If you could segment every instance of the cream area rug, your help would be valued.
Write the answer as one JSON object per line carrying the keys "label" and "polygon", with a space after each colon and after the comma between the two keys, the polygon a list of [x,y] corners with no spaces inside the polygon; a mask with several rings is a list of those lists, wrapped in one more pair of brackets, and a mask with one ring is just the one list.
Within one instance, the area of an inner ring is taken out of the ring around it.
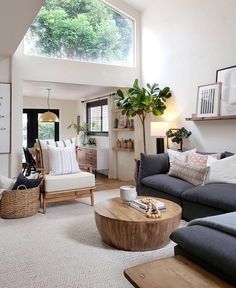
{"label": "cream area rug", "polygon": [[[128,267],[166,257],[173,256],[173,251],[174,243],[169,244],[163,248],[158,250],[145,252],[128,252],[115,249],[103,243],[97,231],[94,216],[93,208],[89,204],[89,199],[84,198],[78,201],[74,201],[62,204],[50,205],[46,215],[40,213],[28,218],[9,220],[0,219],[0,287],[9,288],[104,288],[124,288],[134,287],[124,278],[123,273],[124,269]],[[110,197],[115,197],[119,195],[119,191],[117,189],[108,191],[95,193],[95,204]],[[185,225],[184,221],[181,225]]]}

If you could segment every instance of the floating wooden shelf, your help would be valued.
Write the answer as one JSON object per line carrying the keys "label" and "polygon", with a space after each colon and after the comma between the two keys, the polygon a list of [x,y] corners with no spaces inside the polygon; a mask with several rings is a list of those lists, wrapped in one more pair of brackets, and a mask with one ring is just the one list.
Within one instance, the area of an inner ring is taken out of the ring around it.
{"label": "floating wooden shelf", "polygon": [[228,116],[220,116],[204,117],[197,117],[185,118],[186,121],[205,121],[220,120],[229,120],[236,119],[236,115],[230,115]]}
{"label": "floating wooden shelf", "polygon": [[122,111],[123,110],[118,108],[116,109],[112,109],[112,112],[115,113],[121,113]]}
{"label": "floating wooden shelf", "polygon": [[134,128],[113,128],[113,131],[116,131],[114,132],[119,131],[125,131],[123,132],[130,131],[134,131]]}
{"label": "floating wooden shelf", "polygon": [[132,149],[128,148],[123,148],[113,147],[112,149],[117,151],[130,152],[134,152],[134,151],[133,147]]}

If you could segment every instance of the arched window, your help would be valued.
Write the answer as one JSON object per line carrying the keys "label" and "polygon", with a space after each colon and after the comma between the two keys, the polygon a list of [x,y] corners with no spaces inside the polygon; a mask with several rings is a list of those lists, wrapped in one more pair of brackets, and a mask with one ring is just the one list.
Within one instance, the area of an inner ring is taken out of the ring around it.
{"label": "arched window", "polygon": [[133,66],[134,43],[134,21],[128,17],[115,10],[100,0],[46,0],[44,5],[41,9],[26,35],[24,43],[25,54],[30,55],[79,60],[79,61],[126,66]]}

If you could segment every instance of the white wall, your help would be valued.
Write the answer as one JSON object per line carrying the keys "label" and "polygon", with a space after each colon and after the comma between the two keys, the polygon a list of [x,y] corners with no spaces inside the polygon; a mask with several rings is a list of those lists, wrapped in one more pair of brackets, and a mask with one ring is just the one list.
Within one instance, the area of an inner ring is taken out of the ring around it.
{"label": "white wall", "polygon": [[[0,82],[11,82],[11,58],[9,57],[0,57]],[[10,160],[10,154],[0,154],[0,175],[10,176],[10,163],[9,158]],[[1,138],[0,140],[1,142]]]}
{"label": "white wall", "polygon": [[[77,123],[77,101],[64,100],[50,99],[50,108],[53,109],[59,109],[60,116],[59,135],[60,139],[66,139],[77,136],[76,135],[76,133],[74,129],[67,129],[68,126],[72,123]],[[39,108],[45,109],[46,107],[46,98],[30,97],[23,97],[23,108],[28,108],[41,109]]]}
{"label": "white wall", "polygon": [[[142,72],[143,82],[158,82],[161,86],[168,85],[172,88],[174,95],[168,105],[168,110],[165,116],[168,119],[179,121],[179,127],[184,126],[194,133],[189,139],[189,146],[195,146],[198,150],[205,151],[224,151],[226,150],[236,152],[236,137],[235,130],[236,120],[199,122],[186,122],[185,118],[196,112],[197,86],[215,82],[216,74],[217,69],[229,66],[236,64],[236,45],[235,34],[236,20],[235,15],[236,5],[236,1],[212,0],[199,1],[195,0],[155,0],[149,8],[145,10],[142,16],[142,55],[143,59]],[[148,150],[155,153],[155,141],[149,137]]]}

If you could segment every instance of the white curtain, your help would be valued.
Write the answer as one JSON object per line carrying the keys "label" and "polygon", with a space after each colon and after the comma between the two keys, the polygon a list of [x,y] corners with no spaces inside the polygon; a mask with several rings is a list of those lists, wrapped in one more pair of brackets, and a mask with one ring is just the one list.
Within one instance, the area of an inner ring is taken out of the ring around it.
{"label": "white curtain", "polygon": [[116,146],[116,134],[113,130],[113,125],[114,119],[112,110],[114,109],[114,104],[113,97],[111,96],[109,97],[108,98],[108,108],[109,126],[109,167],[108,178],[111,179],[116,179],[117,177],[117,155],[116,150],[114,150],[111,148]]}

